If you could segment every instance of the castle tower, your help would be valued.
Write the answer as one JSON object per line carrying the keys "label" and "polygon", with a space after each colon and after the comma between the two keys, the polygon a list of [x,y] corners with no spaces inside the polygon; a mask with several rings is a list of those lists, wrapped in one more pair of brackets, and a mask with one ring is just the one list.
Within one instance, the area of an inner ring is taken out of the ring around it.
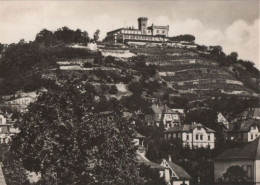
{"label": "castle tower", "polygon": [[148,34],[146,33],[147,31],[147,22],[148,18],[144,17],[140,17],[139,19],[138,17],[138,29],[141,30],[142,35],[143,34]]}

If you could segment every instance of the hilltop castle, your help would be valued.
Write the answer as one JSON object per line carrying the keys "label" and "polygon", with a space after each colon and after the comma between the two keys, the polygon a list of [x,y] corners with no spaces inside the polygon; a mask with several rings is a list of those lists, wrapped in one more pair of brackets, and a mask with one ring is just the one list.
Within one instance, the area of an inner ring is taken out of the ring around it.
{"label": "hilltop castle", "polygon": [[140,17],[139,19],[138,17],[138,29],[130,28],[121,28],[108,32],[106,37],[104,41],[107,43],[113,44],[120,43],[125,43],[130,41],[137,42],[164,42],[168,41],[169,25],[165,26],[157,26],[153,24],[149,27],[147,27],[147,24],[148,18],[144,17]]}

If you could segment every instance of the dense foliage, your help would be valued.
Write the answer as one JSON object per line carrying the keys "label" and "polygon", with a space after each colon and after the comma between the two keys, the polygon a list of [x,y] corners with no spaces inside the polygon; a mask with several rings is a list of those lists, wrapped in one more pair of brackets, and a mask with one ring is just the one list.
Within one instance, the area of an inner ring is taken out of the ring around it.
{"label": "dense foliage", "polygon": [[140,176],[144,177],[144,181],[143,185],[167,185],[167,184],[164,179],[164,177],[160,177],[158,171],[156,169],[152,169],[144,164],[141,164],[140,167]]}
{"label": "dense foliage", "polygon": [[181,35],[173,37],[168,38],[171,40],[169,41],[181,41],[194,42],[195,40],[195,36],[187,34],[183,35]]}
{"label": "dense foliage", "polygon": [[12,151],[16,152],[23,162],[24,167],[30,171],[40,172],[42,176],[41,184],[56,184],[58,185],[73,184],[137,184],[139,180],[137,164],[135,161],[135,148],[132,142],[134,135],[133,130],[127,122],[122,120],[121,112],[99,112],[93,102],[94,98],[92,94],[80,83],[74,81],[60,86],[54,86],[50,88],[48,93],[40,97],[37,102],[31,105],[28,112],[24,114],[18,125],[21,131],[13,140]]}
{"label": "dense foliage", "polygon": [[227,170],[223,175],[225,181],[230,182],[241,182],[246,181],[247,177],[246,172],[243,168],[237,165],[238,166],[230,166]]}
{"label": "dense foliage", "polygon": [[90,40],[88,33],[86,31],[82,31],[79,29],[75,30],[75,31],[65,26],[63,27],[58,29],[54,32],[50,31],[46,29],[41,30],[36,36],[35,41],[35,42],[43,44],[46,46],[50,46],[59,44],[60,43],[81,43],[86,45]]}

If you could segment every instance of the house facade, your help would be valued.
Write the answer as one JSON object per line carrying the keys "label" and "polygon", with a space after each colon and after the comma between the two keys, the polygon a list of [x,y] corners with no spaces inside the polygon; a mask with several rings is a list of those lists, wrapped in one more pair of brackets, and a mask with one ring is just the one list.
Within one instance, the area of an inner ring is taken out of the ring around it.
{"label": "house facade", "polygon": [[14,134],[19,132],[19,130],[13,126],[14,122],[10,117],[12,116],[5,114],[1,111],[0,112],[0,143],[6,143],[10,142],[12,134],[13,136]]}
{"label": "house facade", "polygon": [[223,176],[223,175],[227,170],[229,167],[238,165],[239,166],[243,168],[246,172],[247,176],[247,181],[255,183],[256,185],[260,185],[260,139],[258,136],[258,138],[251,142],[247,143],[244,147],[238,148],[229,149],[220,154],[219,156],[214,159],[214,178],[215,182],[217,182],[225,180]]}
{"label": "house facade", "polygon": [[228,131],[228,139],[240,142],[249,142],[254,140],[260,136],[260,119],[250,118],[248,119],[240,120],[232,124]]}
{"label": "house facade", "polygon": [[175,126],[180,125],[182,120],[183,114],[178,111],[173,110],[166,106],[165,105],[161,106],[157,104],[153,104],[145,113],[145,121],[150,125],[155,125],[160,126],[158,125],[163,124],[164,128],[167,129],[168,129]]}
{"label": "house facade", "polygon": [[215,131],[206,127],[201,124],[194,123],[190,125],[186,124],[170,128],[164,132],[164,137],[166,140],[177,139],[181,140],[183,144],[183,146],[187,146],[191,148],[201,148],[201,147],[205,148],[210,147],[208,148],[213,149],[215,146]]}
{"label": "house facade", "polygon": [[27,97],[22,97],[11,100],[5,102],[4,105],[10,107],[12,110],[17,111],[22,111],[26,110],[27,106],[31,103],[36,101],[36,98],[34,97],[29,96]]}

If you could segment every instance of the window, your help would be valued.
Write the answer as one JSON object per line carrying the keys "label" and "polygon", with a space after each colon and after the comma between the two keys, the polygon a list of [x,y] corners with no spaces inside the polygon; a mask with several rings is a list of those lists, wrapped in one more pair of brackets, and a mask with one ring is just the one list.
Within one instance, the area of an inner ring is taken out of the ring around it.
{"label": "window", "polygon": [[163,33],[165,33],[164,29],[162,32]]}
{"label": "window", "polygon": [[208,141],[210,141],[210,135],[208,135]]}
{"label": "window", "polygon": [[247,176],[248,178],[252,178],[252,167],[253,166],[249,165],[247,167]]}
{"label": "window", "polygon": [[200,135],[200,140],[203,140],[203,135]]}
{"label": "window", "polygon": [[200,139],[199,138],[199,135],[196,135],[196,140]]}
{"label": "window", "polygon": [[251,140],[253,140],[254,136],[255,135],[251,134]]}
{"label": "window", "polygon": [[0,124],[2,124],[2,118],[0,118]]}
{"label": "window", "polygon": [[157,33],[159,33],[159,30],[157,30]]}
{"label": "window", "polygon": [[187,135],[187,140],[189,140],[189,135]]}

